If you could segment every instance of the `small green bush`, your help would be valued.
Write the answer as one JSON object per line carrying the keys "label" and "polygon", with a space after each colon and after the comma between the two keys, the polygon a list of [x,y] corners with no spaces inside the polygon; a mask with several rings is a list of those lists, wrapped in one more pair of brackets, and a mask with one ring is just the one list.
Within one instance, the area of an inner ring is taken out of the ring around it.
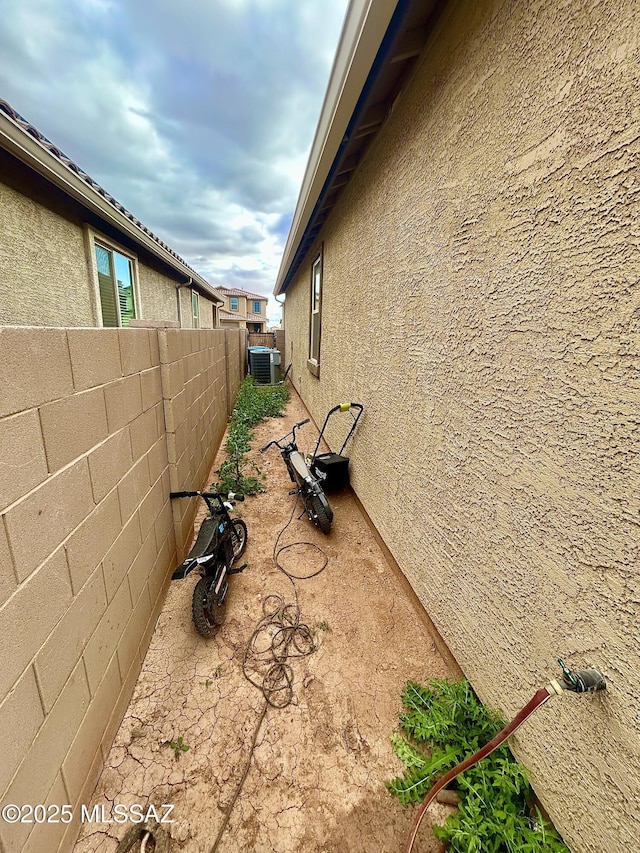
{"label": "small green bush", "polygon": [[[385,784],[404,806],[421,801],[439,778],[494,737],[506,724],[499,714],[483,707],[467,681],[432,680],[427,687],[409,681],[402,696],[404,711],[400,716],[400,727],[404,734],[391,735],[393,749],[405,766],[404,774]],[[453,781],[462,800],[457,809],[442,826],[433,827],[436,837],[449,844],[450,853],[570,853],[555,829],[544,819],[538,809],[530,807],[535,799],[523,767],[516,762],[505,744]]]}
{"label": "small green bush", "polygon": [[[241,384],[231,418],[226,445],[227,458],[217,471],[218,483],[211,487],[218,491],[254,494],[263,490],[262,482],[263,478],[259,469],[247,456],[254,434],[252,428],[266,418],[282,416],[286,404],[289,398],[288,388],[284,385],[272,386],[257,386],[252,376],[247,376]],[[247,468],[254,473],[246,474]]]}

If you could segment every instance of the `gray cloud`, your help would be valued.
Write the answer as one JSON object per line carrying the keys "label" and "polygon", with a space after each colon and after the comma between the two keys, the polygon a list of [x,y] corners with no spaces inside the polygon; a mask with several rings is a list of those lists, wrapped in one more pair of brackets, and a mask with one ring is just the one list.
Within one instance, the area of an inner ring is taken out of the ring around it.
{"label": "gray cloud", "polygon": [[326,0],[302,3],[297,0],[212,0],[65,0],[5,0],[0,38],[0,94],[211,282],[243,287],[266,295],[272,289],[348,0]]}

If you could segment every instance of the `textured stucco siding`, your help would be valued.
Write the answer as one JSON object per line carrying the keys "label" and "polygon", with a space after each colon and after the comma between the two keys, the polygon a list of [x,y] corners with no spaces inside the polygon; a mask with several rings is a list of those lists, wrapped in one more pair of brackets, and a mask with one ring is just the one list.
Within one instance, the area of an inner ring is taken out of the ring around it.
{"label": "textured stucco siding", "polygon": [[[481,698],[511,717],[558,669],[555,658],[562,656],[575,668],[591,664],[606,673],[608,693],[583,699],[566,693],[540,710],[514,738],[514,751],[530,770],[536,790],[574,853],[640,850],[640,702],[638,634],[640,533],[640,324],[638,159],[640,152],[640,8],[636,3],[453,3],[441,18],[416,72],[318,238],[325,245],[320,379],[307,371],[311,252],[286,297],[287,364],[293,356],[292,378],[319,424],[329,407],[346,398],[365,404],[365,414],[350,450],[353,488]],[[339,429],[329,432],[332,447],[340,446]]]}
{"label": "textured stucco siding", "polygon": [[[179,282],[171,279],[160,272],[147,266],[138,264],[138,271],[141,307],[141,318],[158,321],[178,321],[178,314],[176,290]],[[189,301],[186,307],[186,314],[184,326],[191,327],[191,316],[190,293],[188,288],[184,288],[181,292],[186,291]]]}
{"label": "textured stucco siding", "polygon": [[[64,216],[10,187],[0,183],[0,325],[91,326],[99,326],[94,264],[88,233],[106,240],[108,245],[136,259],[137,281],[137,318],[155,321],[177,321],[178,317],[176,289],[180,282],[147,263],[136,254],[94,230],[87,230],[81,221]],[[192,328],[191,293],[189,286],[180,289],[183,328]],[[212,301],[200,295],[200,328],[213,328]]]}
{"label": "textured stucco siding", "polygon": [[80,223],[72,222],[5,185],[0,184],[0,325],[96,326],[88,274],[83,233]]}

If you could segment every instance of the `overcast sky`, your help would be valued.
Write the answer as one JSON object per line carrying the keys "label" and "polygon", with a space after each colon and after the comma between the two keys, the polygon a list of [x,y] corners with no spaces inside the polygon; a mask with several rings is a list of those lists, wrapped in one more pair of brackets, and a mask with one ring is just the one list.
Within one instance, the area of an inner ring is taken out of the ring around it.
{"label": "overcast sky", "polygon": [[[236,286],[264,295],[271,294],[319,114],[348,0],[0,0],[0,95],[213,285]],[[270,315],[280,316],[271,298]]]}

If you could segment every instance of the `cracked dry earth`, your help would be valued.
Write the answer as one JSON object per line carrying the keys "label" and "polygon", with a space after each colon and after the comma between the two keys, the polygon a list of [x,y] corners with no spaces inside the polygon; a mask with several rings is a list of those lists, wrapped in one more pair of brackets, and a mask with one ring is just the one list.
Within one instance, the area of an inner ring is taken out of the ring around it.
{"label": "cracked dry earth", "polygon": [[[421,681],[453,674],[435,645],[417,605],[381,551],[349,488],[330,496],[335,518],[330,535],[324,536],[296,511],[279,544],[307,541],[321,546],[329,562],[317,578],[295,581],[302,619],[312,630],[318,647],[311,656],[294,659],[293,702],[283,709],[266,707],[263,694],[243,677],[242,663],[247,644],[262,615],[264,598],[274,592],[294,602],[293,584],[273,563],[274,541],[292,513],[291,483],[279,454],[273,449],[263,456],[252,454],[266,475],[265,492],[235,507],[248,526],[247,569],[230,579],[226,619],[213,639],[199,637],[191,621],[191,599],[195,577],[172,583],[129,707],[117,735],[92,800],[110,816],[115,803],[152,805],[173,804],[173,824],[166,824],[171,852],[211,853],[230,808],[229,819],[215,852],[298,853],[392,853],[403,851],[415,809],[403,809],[383,784],[402,770],[388,739],[397,726],[401,691],[408,678]],[[113,853],[131,825],[86,823],[73,853]],[[309,414],[293,390],[284,418],[269,419],[257,427],[254,449],[285,432]],[[285,551],[279,559],[292,574],[308,575],[321,565],[324,557],[316,550],[301,546]],[[435,803],[423,823],[415,853],[434,853],[443,849],[430,832],[430,821],[443,822],[449,807]],[[311,424],[300,432],[301,449],[311,450],[316,435]],[[189,749],[176,754],[169,744],[181,737]],[[223,458],[218,455],[209,482]]]}

